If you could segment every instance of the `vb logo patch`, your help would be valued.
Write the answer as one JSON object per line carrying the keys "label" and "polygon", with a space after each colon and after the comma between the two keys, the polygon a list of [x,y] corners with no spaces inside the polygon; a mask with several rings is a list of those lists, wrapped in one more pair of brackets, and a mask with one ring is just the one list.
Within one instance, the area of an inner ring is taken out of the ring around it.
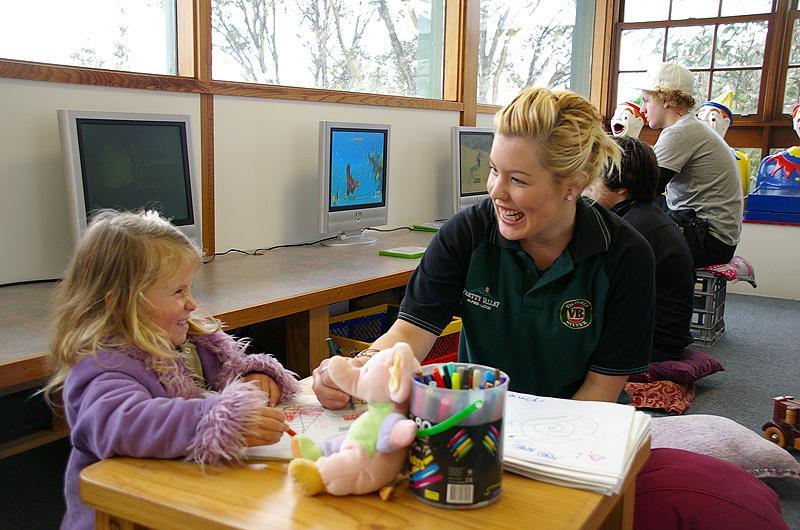
{"label": "vb logo patch", "polygon": [[583,329],[588,327],[592,321],[592,305],[587,299],[574,299],[563,303],[560,310],[560,319],[562,324],[571,329]]}

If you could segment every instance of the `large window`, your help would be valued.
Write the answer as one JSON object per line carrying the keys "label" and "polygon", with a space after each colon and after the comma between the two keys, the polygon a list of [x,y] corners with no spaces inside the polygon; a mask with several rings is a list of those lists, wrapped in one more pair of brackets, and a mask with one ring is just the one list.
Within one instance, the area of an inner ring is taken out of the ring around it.
{"label": "large window", "polygon": [[588,97],[592,33],[594,17],[594,2],[586,0],[531,0],[510,2],[503,0],[480,0],[480,24],[478,58],[478,103],[505,105],[522,89],[531,86],[548,86],[554,88],[568,88]]}
{"label": "large window", "polygon": [[175,75],[177,71],[176,48],[176,6],[174,0],[139,0],[135,1],[115,0],[28,0],[24,1],[3,1],[0,10],[0,57],[19,60],[137,72]]}
{"label": "large window", "polygon": [[792,25],[791,39],[789,57],[783,102],[783,113],[790,113],[794,105],[800,102],[800,15],[796,10],[792,14],[793,22],[789,21]]}
{"label": "large window", "polygon": [[443,81],[444,25],[444,0],[211,0],[213,54],[213,79],[432,98],[441,98]]}
{"label": "large window", "polygon": [[730,89],[735,93],[732,111],[737,114],[748,115],[763,112],[758,103],[762,101],[768,28],[773,0],[625,0],[622,21],[618,26],[618,69],[616,101],[636,99],[640,94],[635,87],[642,81],[649,66],[661,61],[678,63],[690,69],[695,75],[695,95],[699,102],[710,99]]}

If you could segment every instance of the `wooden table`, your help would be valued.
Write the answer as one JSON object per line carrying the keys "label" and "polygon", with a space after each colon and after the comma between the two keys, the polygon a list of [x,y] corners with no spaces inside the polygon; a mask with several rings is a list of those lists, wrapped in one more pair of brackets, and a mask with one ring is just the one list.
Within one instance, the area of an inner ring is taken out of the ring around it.
{"label": "wooden table", "polygon": [[81,475],[81,496],[84,502],[97,510],[97,529],[163,528],[196,530],[229,528],[242,529],[303,529],[307,528],[342,529],[366,528],[375,529],[481,529],[493,528],[558,530],[563,529],[632,528],[635,476],[649,455],[649,439],[636,456],[621,494],[610,496],[543,483],[508,473],[503,474],[503,490],[498,501],[488,506],[472,510],[448,510],[428,505],[414,498],[407,487],[401,489],[390,502],[381,501],[376,495],[337,497],[326,495],[306,497],[298,493],[287,474],[285,462],[258,462],[239,467],[207,468],[204,474],[197,465],[176,461],[124,458],[101,461],[85,469]]}
{"label": "wooden table", "polygon": [[[287,316],[287,366],[304,377],[328,355],[324,339],[328,336],[328,305],[337,302],[406,285],[419,260],[378,256],[378,250],[404,245],[426,246],[433,235],[427,232],[404,231],[374,233],[378,239],[376,244],[339,247],[310,246],[276,249],[256,257],[233,254],[216,257],[211,263],[201,266],[194,280],[194,295],[202,307],[219,318],[229,327],[238,327]],[[56,283],[39,283],[0,288],[0,395],[27,389],[48,377],[47,355],[51,305]],[[37,441],[53,439],[51,431],[21,445],[12,442],[0,445],[0,458],[37,445]]]}

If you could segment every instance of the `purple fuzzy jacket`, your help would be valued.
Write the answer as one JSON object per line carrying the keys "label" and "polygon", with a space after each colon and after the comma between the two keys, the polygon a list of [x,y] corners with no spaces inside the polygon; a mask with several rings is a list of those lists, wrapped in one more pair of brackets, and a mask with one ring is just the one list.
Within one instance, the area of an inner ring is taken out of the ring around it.
{"label": "purple fuzzy jacket", "polygon": [[196,346],[210,391],[200,388],[194,380],[182,356],[177,358],[177,370],[156,370],[147,354],[137,349],[99,351],[96,356],[84,358],[71,369],[64,384],[63,395],[66,417],[70,427],[72,448],[65,475],[65,494],[67,510],[61,526],[63,530],[90,529],[95,527],[95,512],[79,500],[79,475],[84,468],[102,459],[114,456],[127,456],[149,458],[184,458],[203,464],[219,464],[230,461],[239,462],[245,450],[244,437],[250,428],[254,414],[258,409],[267,405],[265,396],[254,384],[243,381],[238,377],[252,371],[267,374],[280,384],[283,399],[296,393],[298,386],[293,373],[286,370],[270,355],[244,355],[244,343],[235,341],[223,332],[189,338]]}

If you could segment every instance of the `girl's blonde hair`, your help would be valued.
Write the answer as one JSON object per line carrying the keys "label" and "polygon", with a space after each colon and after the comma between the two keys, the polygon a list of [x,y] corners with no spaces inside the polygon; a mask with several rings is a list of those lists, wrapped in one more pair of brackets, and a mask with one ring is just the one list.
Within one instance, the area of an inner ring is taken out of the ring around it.
{"label": "girl's blonde hair", "polygon": [[[200,266],[201,252],[183,233],[155,212],[123,213],[108,210],[97,213],[75,249],[64,279],[55,294],[55,321],[51,336],[51,367],[53,375],[43,390],[47,398],[62,385],[70,369],[82,358],[105,348],[135,347],[149,354],[157,365],[165,368],[174,366],[175,349],[166,334],[150,317],[153,308],[142,293],[157,281],[173,281],[183,265]],[[189,333],[194,335],[210,333],[221,328],[220,322],[211,316],[193,316],[189,320]]]}
{"label": "girl's blonde hair", "polygon": [[508,105],[495,115],[494,123],[497,134],[531,140],[544,168],[551,172],[558,181],[567,181],[568,185],[587,186],[592,184],[609,165],[609,159],[618,169],[621,161],[621,151],[604,130],[601,118],[594,106],[582,97],[570,91],[539,87],[525,89]]}

